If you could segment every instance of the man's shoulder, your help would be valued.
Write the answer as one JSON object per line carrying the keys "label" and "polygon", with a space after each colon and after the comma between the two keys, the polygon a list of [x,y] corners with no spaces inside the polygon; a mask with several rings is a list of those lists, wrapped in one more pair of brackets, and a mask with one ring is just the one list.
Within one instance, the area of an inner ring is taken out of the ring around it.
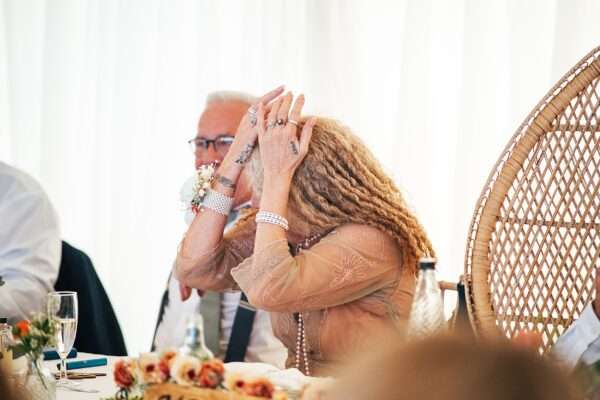
{"label": "man's shoulder", "polygon": [[29,194],[37,196],[46,197],[41,185],[31,176],[25,172],[7,164],[0,162],[0,189],[1,197],[11,197],[25,194]]}

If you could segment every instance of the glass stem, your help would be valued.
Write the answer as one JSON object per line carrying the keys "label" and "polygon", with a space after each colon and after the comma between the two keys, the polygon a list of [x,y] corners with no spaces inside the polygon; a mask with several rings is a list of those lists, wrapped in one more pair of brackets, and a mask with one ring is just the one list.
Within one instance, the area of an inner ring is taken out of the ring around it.
{"label": "glass stem", "polygon": [[60,358],[61,362],[60,375],[60,381],[65,381],[68,379],[67,376],[66,357],[63,357],[61,354]]}

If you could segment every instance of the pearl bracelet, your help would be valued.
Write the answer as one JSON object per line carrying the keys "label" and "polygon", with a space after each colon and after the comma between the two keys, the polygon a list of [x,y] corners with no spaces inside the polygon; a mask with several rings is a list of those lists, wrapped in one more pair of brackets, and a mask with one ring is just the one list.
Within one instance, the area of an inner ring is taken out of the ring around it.
{"label": "pearl bracelet", "polygon": [[202,205],[204,207],[212,210],[221,215],[228,216],[233,206],[234,198],[226,196],[219,192],[215,191],[211,189],[208,189]]}
{"label": "pearl bracelet", "polygon": [[265,211],[260,211],[256,214],[255,221],[258,223],[266,223],[279,226],[285,230],[289,230],[288,220],[277,214]]}

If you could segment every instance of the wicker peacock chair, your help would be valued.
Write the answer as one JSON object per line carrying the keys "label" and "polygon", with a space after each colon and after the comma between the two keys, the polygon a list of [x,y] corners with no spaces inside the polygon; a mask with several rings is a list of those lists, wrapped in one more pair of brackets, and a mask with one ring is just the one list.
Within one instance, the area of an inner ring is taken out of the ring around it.
{"label": "wicker peacock chair", "polygon": [[600,46],[588,54],[558,82],[528,116],[512,138],[491,173],[479,199],[471,224],[465,259],[466,297],[469,316],[476,335],[486,337],[502,334],[510,338],[521,330],[535,330],[543,334],[542,353],[548,350],[594,296],[594,271],[600,263]]}

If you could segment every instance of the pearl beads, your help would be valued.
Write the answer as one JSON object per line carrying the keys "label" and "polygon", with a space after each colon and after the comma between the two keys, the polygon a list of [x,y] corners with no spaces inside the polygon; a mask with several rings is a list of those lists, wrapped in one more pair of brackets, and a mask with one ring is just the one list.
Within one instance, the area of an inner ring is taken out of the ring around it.
{"label": "pearl beads", "polygon": [[[295,365],[298,370],[300,370],[301,364],[301,357],[303,362],[305,375],[310,376],[310,370],[307,347],[307,342],[304,321],[302,313],[298,313],[296,346],[295,359]],[[330,232],[325,232],[327,233],[316,234],[310,237],[306,238],[297,245],[295,249],[295,256],[303,249],[307,249],[309,248],[326,234]]]}

